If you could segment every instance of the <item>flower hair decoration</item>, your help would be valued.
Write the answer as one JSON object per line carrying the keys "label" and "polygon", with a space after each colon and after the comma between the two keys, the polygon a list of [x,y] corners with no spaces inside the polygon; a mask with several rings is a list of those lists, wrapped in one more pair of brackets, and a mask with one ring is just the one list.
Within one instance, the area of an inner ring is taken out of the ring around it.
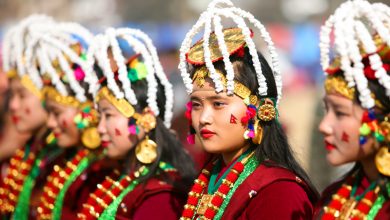
{"label": "flower hair decoration", "polygon": [[[277,102],[279,102],[282,94],[282,86],[281,73],[277,54],[274,45],[269,34],[262,23],[253,16],[252,14],[234,6],[232,2],[228,0],[214,0],[209,5],[206,11],[202,13],[200,17],[193,27],[186,35],[180,49],[180,59],[179,68],[187,91],[190,95],[193,89],[192,81],[187,69],[187,62],[194,64],[204,64],[210,73],[210,77],[213,81],[217,92],[223,91],[224,86],[219,75],[213,65],[213,61],[218,60],[223,60],[226,72],[226,85],[228,94],[233,94],[234,88],[234,73],[233,66],[229,58],[232,52],[237,52],[237,48],[232,48],[228,39],[226,39],[226,29],[223,31],[222,21],[222,17],[229,18],[233,20],[242,35],[241,42],[241,47],[245,45],[247,46],[252,57],[254,68],[256,73],[259,86],[258,91],[261,96],[266,96],[268,88],[264,77],[254,41],[252,38],[253,33],[244,20],[248,20],[255,28],[259,30],[261,36],[267,45],[272,61],[273,71],[278,93]],[[193,38],[204,27],[203,41],[201,45],[194,51],[190,48]],[[192,59],[192,52],[200,53],[200,59]],[[210,36],[215,35],[215,42],[210,43]],[[214,32],[211,31],[214,26]]]}
{"label": "flower hair decoration", "polygon": [[[157,54],[157,51],[149,37],[144,33],[138,29],[124,28],[109,28],[102,34],[97,35],[94,39],[88,51],[87,58],[87,62],[90,63],[87,73],[90,77],[85,79],[91,86],[91,93],[96,95],[100,89],[98,84],[99,80],[96,76],[92,67],[95,60],[107,81],[107,87],[116,99],[121,102],[126,101],[132,105],[137,105],[138,102],[131,86],[132,82],[145,78],[148,84],[147,97],[148,106],[157,117],[160,112],[157,103],[157,79],[160,81],[164,88],[166,99],[165,107],[164,124],[168,127],[170,127],[173,112],[173,93],[172,86],[168,80],[163,70]],[[131,59],[127,62],[118,41],[120,39],[125,40],[137,55],[137,58]],[[113,56],[112,60],[118,67],[118,74],[115,75],[110,65],[109,50],[111,50]],[[142,63],[140,60],[138,57],[142,58]],[[119,83],[122,85],[120,89]]]}

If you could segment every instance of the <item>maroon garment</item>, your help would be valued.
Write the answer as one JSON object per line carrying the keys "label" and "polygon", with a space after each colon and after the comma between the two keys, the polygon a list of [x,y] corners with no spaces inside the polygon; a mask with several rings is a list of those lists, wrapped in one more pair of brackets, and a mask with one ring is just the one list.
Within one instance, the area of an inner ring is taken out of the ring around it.
{"label": "maroon garment", "polygon": [[114,168],[114,167],[110,160],[106,159],[102,159],[94,162],[78,176],[68,189],[65,196],[61,215],[61,219],[67,220],[72,219],[77,219],[77,213],[81,212],[83,207],[82,205],[86,202],[89,197],[90,193],[93,193],[96,189],[98,184],[103,182],[106,176],[110,174]]}
{"label": "maroon garment", "polygon": [[[334,183],[327,187],[323,192],[319,201],[316,206],[314,215],[315,219],[320,219],[323,214],[323,207],[327,205],[330,201],[333,194],[335,194],[342,184],[346,181],[347,177],[346,177],[341,180]],[[386,220],[390,219],[390,200],[389,200],[385,202],[380,210],[377,214],[375,218],[377,220]],[[364,176],[356,191],[356,195],[358,195],[362,194],[365,190],[365,189],[369,187],[370,183],[367,177],[365,176]]]}
{"label": "maroon garment", "polygon": [[[140,220],[159,219],[170,220],[179,219],[186,201],[187,193],[173,187],[173,185],[154,177],[150,179],[145,183],[141,183],[134,188],[134,190],[124,197],[118,208],[117,212],[116,219],[121,220],[127,219]],[[170,175],[178,182],[180,180],[174,175]]]}
{"label": "maroon garment", "polygon": [[222,219],[260,219],[264,220],[271,219],[312,219],[313,208],[316,198],[316,194],[309,188],[305,182],[290,171],[281,167],[269,166],[262,164],[237,188],[222,216]]}

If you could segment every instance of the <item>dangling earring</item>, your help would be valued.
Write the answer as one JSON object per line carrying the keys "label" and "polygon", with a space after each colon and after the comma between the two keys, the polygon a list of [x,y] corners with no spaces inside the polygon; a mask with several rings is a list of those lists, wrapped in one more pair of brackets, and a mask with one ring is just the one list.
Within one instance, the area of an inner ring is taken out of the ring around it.
{"label": "dangling earring", "polygon": [[[390,176],[390,157],[389,146],[382,146],[378,151],[376,154],[375,159],[375,164],[377,168],[378,171],[382,174],[386,176]],[[384,138],[384,142],[388,144],[390,141],[390,124],[387,117],[385,117],[385,119],[380,125],[380,132]]]}
{"label": "dangling earring", "polygon": [[100,136],[96,127],[91,127],[87,128],[82,131],[81,140],[84,146],[90,149],[94,149],[98,148],[101,144],[101,141]]}
{"label": "dangling earring", "polygon": [[276,115],[276,110],[274,106],[274,104],[272,100],[268,98],[264,98],[266,99],[262,100],[262,103],[259,108],[258,115],[259,119],[263,121],[270,121],[274,119]]}
{"label": "dangling earring", "polygon": [[74,121],[78,129],[82,131],[81,137],[81,141],[84,146],[90,149],[94,149],[98,148],[101,144],[101,139],[96,127],[95,126],[97,122],[97,114],[96,110],[91,108],[91,104],[87,103],[81,106],[81,111],[75,116]]}
{"label": "dangling earring", "polygon": [[154,162],[157,158],[157,143],[150,139],[148,133],[156,127],[156,118],[152,112],[149,108],[145,108],[142,115],[135,115],[136,120],[136,124],[141,126],[144,130],[146,134],[145,135],[145,139],[138,143],[135,149],[135,155],[138,161],[139,161],[144,164],[149,164]]}
{"label": "dangling earring", "polygon": [[152,163],[156,160],[157,156],[157,145],[153,140],[149,139],[149,137],[147,134],[144,140],[143,140],[138,144],[137,145],[135,149],[135,155],[138,161],[139,161],[144,164],[148,164]]}
{"label": "dangling earring", "polygon": [[254,134],[255,132],[253,139],[252,137],[252,142],[257,145],[261,143],[263,136],[263,129],[260,124],[260,121],[256,119],[254,126]]}

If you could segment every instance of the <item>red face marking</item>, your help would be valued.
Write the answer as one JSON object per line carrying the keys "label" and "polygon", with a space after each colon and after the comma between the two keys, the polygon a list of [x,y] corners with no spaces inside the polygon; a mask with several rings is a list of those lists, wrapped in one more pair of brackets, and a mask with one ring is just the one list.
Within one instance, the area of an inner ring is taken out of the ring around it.
{"label": "red face marking", "polygon": [[237,118],[232,114],[231,113],[230,122],[232,124],[237,124]]}
{"label": "red face marking", "polygon": [[343,132],[342,137],[342,141],[348,143],[349,143],[349,135],[345,132]]}
{"label": "red face marking", "polygon": [[62,125],[65,129],[67,127],[67,123],[64,119],[62,122]]}
{"label": "red face marking", "polygon": [[31,111],[30,108],[26,108],[25,112],[26,112],[27,115],[30,115]]}
{"label": "red face marking", "polygon": [[115,129],[115,135],[117,136],[121,136],[122,135],[120,131],[116,128]]}

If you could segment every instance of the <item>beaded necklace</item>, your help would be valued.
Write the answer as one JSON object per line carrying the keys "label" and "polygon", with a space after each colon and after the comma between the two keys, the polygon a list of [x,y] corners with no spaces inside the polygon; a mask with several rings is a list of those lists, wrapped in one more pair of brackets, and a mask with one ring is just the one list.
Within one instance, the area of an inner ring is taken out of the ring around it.
{"label": "beaded necklace", "polygon": [[[384,196],[382,195],[378,195],[380,190],[375,181],[371,183],[369,187],[360,195],[355,195],[362,178],[360,173],[359,175],[353,174],[346,181],[336,193],[332,195],[332,200],[323,208],[324,212],[322,220],[349,219],[353,220],[364,219],[374,219],[380,209],[385,201]],[[387,190],[390,191],[390,184],[387,185]]]}
{"label": "beaded necklace", "polygon": [[[209,182],[210,176],[210,171],[217,162],[210,163],[205,169],[203,169],[200,175],[196,180],[188,196],[187,204],[184,206],[184,210],[182,214],[181,220],[188,220],[193,219],[196,217],[203,219],[220,219],[233,194],[237,188],[259,165],[259,161],[253,157],[254,151],[250,153],[244,153],[226,172],[220,179],[220,184],[215,183],[216,178],[212,178],[213,182]],[[205,195],[206,188],[208,185],[208,193]]]}
{"label": "beaded necklace", "polygon": [[36,157],[35,153],[31,151],[31,147],[28,143],[23,149],[17,149],[13,156],[10,160],[10,164],[6,175],[0,188],[0,211],[3,213],[10,213],[14,212],[16,204],[18,200],[19,195],[23,188],[24,183],[31,170]]}
{"label": "beaded necklace", "polygon": [[92,155],[88,149],[78,150],[78,153],[74,156],[72,160],[67,162],[65,167],[63,168],[57,165],[54,166],[54,169],[51,175],[47,177],[46,184],[44,188],[44,192],[41,197],[41,201],[37,209],[38,213],[38,219],[60,219],[65,195],[67,191],[71,185],[81,174],[84,170],[88,168],[91,163],[97,158]]}
{"label": "beaded necklace", "polygon": [[[130,193],[139,183],[139,178],[148,174],[149,170],[146,166],[142,166],[136,171],[129,175],[119,177],[118,181],[115,181],[111,178],[107,176],[105,181],[101,184],[98,184],[97,189],[94,193],[91,193],[87,201],[83,206],[82,212],[78,214],[78,219],[86,219],[90,220],[97,219],[114,219],[116,215],[117,210],[120,203],[126,195]],[[170,165],[164,162],[160,162],[159,167],[165,172],[176,172],[176,169]],[[115,172],[118,177],[118,173],[120,172]]]}

